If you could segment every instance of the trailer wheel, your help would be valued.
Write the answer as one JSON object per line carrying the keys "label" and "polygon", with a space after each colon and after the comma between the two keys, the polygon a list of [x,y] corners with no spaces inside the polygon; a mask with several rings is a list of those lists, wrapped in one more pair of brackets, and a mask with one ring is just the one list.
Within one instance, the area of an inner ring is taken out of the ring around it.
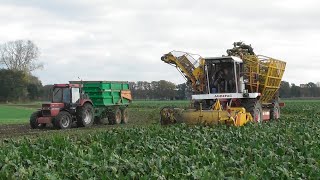
{"label": "trailer wheel", "polygon": [[128,110],[129,109],[125,108],[121,110],[121,116],[122,114],[121,123],[126,124],[127,124],[129,120],[129,115]]}
{"label": "trailer wheel", "polygon": [[241,103],[244,108],[245,106],[246,111],[250,113],[252,116],[254,122],[256,122],[261,123],[263,120],[263,115],[262,106],[260,102],[258,100],[254,99],[243,99]]}
{"label": "trailer wheel", "polygon": [[272,108],[270,112],[270,116],[272,120],[276,120],[280,118],[280,107],[278,102],[275,102],[274,105],[274,107]]}
{"label": "trailer wheel", "polygon": [[107,112],[103,112],[100,117],[97,117],[97,122],[98,124],[102,124],[105,125],[109,123],[108,117],[107,116]]}
{"label": "trailer wheel", "polygon": [[71,127],[72,123],[72,117],[70,113],[65,111],[61,111],[54,119],[54,125],[56,128],[63,129],[67,129]]}
{"label": "trailer wheel", "polygon": [[121,119],[122,115],[121,116],[121,111],[117,106],[115,109],[108,113],[109,124],[113,125],[115,124],[119,124],[121,123]]}
{"label": "trailer wheel", "polygon": [[30,125],[32,129],[43,128],[47,125],[45,124],[41,124],[37,122],[37,118],[41,116],[41,112],[39,111],[37,111],[33,113],[32,114],[30,117]]}
{"label": "trailer wheel", "polygon": [[92,126],[92,125],[94,121],[94,110],[93,106],[89,103],[85,103],[81,108],[80,106],[77,112],[77,125],[80,127],[88,127]]}

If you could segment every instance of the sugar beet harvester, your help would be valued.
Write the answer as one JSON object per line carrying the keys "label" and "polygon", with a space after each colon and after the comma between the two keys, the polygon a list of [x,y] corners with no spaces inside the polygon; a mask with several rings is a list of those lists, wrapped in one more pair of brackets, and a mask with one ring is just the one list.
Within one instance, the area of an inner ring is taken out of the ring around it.
{"label": "sugar beet harvester", "polygon": [[31,128],[39,128],[44,127],[48,124],[52,123],[54,127],[61,129],[66,129],[71,127],[74,122],[80,127],[89,127],[95,122],[102,124],[114,124],[127,123],[129,118],[128,113],[127,106],[131,103],[132,99],[131,93],[128,82],[102,81],[71,81],[70,84],[54,84],[53,89],[52,102],[42,104],[42,108],[32,114],[30,118],[30,122]]}
{"label": "sugar beet harvester", "polygon": [[174,51],[162,56],[161,60],[171,65],[175,66],[186,79],[188,84],[192,87],[193,93],[190,109],[184,109],[169,107],[163,108],[160,113],[161,117],[160,121],[162,125],[177,123],[213,125],[216,124],[229,124],[237,126],[241,126],[250,121],[261,122],[265,120],[276,119],[280,118],[280,107],[285,104],[279,102],[279,96],[278,92],[283,74],[285,70],[286,63],[276,59],[264,56],[259,56],[254,53],[252,47],[241,42],[235,42],[232,49],[227,50],[227,56],[202,58],[201,56],[183,52]]}

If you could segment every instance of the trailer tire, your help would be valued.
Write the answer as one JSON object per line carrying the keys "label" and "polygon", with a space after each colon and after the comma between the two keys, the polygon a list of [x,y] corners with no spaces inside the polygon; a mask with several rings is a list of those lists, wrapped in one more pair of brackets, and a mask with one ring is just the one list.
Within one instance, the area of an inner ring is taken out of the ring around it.
{"label": "trailer tire", "polygon": [[127,124],[129,120],[129,115],[128,110],[129,109],[125,108],[121,110],[121,117],[122,115],[121,119],[121,123],[123,124]]}
{"label": "trailer tire", "polygon": [[37,112],[32,113],[30,117],[30,125],[32,129],[43,128],[47,125],[45,124],[41,124],[37,122],[37,118],[41,116],[41,112],[39,111],[35,111]]}
{"label": "trailer tire", "polygon": [[270,112],[270,118],[273,120],[278,120],[280,117],[280,107],[278,102],[275,102],[273,107]]}
{"label": "trailer tire", "polygon": [[253,121],[254,122],[261,123],[263,120],[263,114],[262,114],[263,112],[261,103],[258,100],[254,99],[243,99],[241,103],[242,105],[246,110],[248,112],[252,115]]}
{"label": "trailer tire", "polygon": [[121,116],[121,111],[117,106],[116,108],[108,113],[109,124],[112,125],[116,124],[120,124],[121,122],[122,114]]}
{"label": "trailer tire", "polygon": [[77,123],[78,127],[88,127],[92,126],[92,125],[94,121],[94,110],[93,106],[89,103],[85,103],[84,105],[78,108],[77,113]]}
{"label": "trailer tire", "polygon": [[97,124],[107,125],[109,122],[109,120],[107,116],[107,112],[103,112],[99,118],[98,116],[96,120]]}
{"label": "trailer tire", "polygon": [[71,127],[72,123],[72,117],[70,113],[66,111],[60,111],[59,113],[54,119],[53,123],[56,128],[61,129],[67,129]]}

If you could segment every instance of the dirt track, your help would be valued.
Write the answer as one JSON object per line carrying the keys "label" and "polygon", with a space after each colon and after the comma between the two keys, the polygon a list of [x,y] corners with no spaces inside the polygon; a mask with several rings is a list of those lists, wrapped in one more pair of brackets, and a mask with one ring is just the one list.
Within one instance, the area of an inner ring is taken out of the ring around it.
{"label": "dirt track", "polygon": [[30,134],[36,134],[42,131],[47,131],[45,130],[34,130],[30,129],[30,128],[29,124],[13,124],[11,125],[0,125],[0,138],[3,138],[15,136],[20,136]]}
{"label": "dirt track", "polygon": [[47,135],[62,134],[66,133],[67,134],[80,132],[82,133],[85,131],[102,131],[104,130],[122,127],[126,128],[129,127],[144,126],[148,126],[148,124],[140,123],[128,123],[130,124],[110,125],[100,125],[94,124],[92,127],[88,128],[77,128],[74,124],[71,129],[63,130],[58,130],[52,127],[52,125],[42,129],[31,129],[29,124],[16,124],[4,125],[0,125],[0,139],[11,138],[13,137],[18,138],[27,136],[30,137],[42,137]]}
{"label": "dirt track", "polygon": [[100,130],[114,128],[121,126],[121,127],[125,127],[132,126],[128,124],[126,125],[93,125],[92,127],[88,128],[73,128],[66,130],[57,130],[52,127],[48,127],[41,129],[31,129],[29,125],[30,124],[13,124],[11,125],[0,125],[0,139],[15,137],[17,138],[27,136],[39,137],[42,136],[49,134],[55,134],[68,133],[78,131],[88,131],[86,130],[92,131],[93,129],[97,130],[99,129]]}

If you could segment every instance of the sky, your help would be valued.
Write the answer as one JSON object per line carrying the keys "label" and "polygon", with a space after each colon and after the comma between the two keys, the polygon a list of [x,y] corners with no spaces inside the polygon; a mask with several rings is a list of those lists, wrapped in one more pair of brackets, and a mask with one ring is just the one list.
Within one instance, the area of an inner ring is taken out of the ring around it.
{"label": "sky", "polygon": [[164,63],[160,59],[162,55],[173,50],[179,50],[198,54],[204,57],[220,56],[226,54],[226,50],[232,47],[233,42],[242,41],[252,45],[256,53],[276,58],[287,62],[287,66],[283,80],[298,84],[303,83],[320,81],[320,48],[319,44],[320,40],[320,1],[314,0],[244,0],[240,1],[228,0],[160,0],[156,1],[148,0],[67,0],[0,0],[0,43],[21,39],[30,39],[39,47],[41,53],[39,59],[44,65],[44,69],[33,72],[44,84],[65,83],[71,80],[101,80],[142,81],[165,80],[177,83],[184,83],[184,79],[175,68]]}

